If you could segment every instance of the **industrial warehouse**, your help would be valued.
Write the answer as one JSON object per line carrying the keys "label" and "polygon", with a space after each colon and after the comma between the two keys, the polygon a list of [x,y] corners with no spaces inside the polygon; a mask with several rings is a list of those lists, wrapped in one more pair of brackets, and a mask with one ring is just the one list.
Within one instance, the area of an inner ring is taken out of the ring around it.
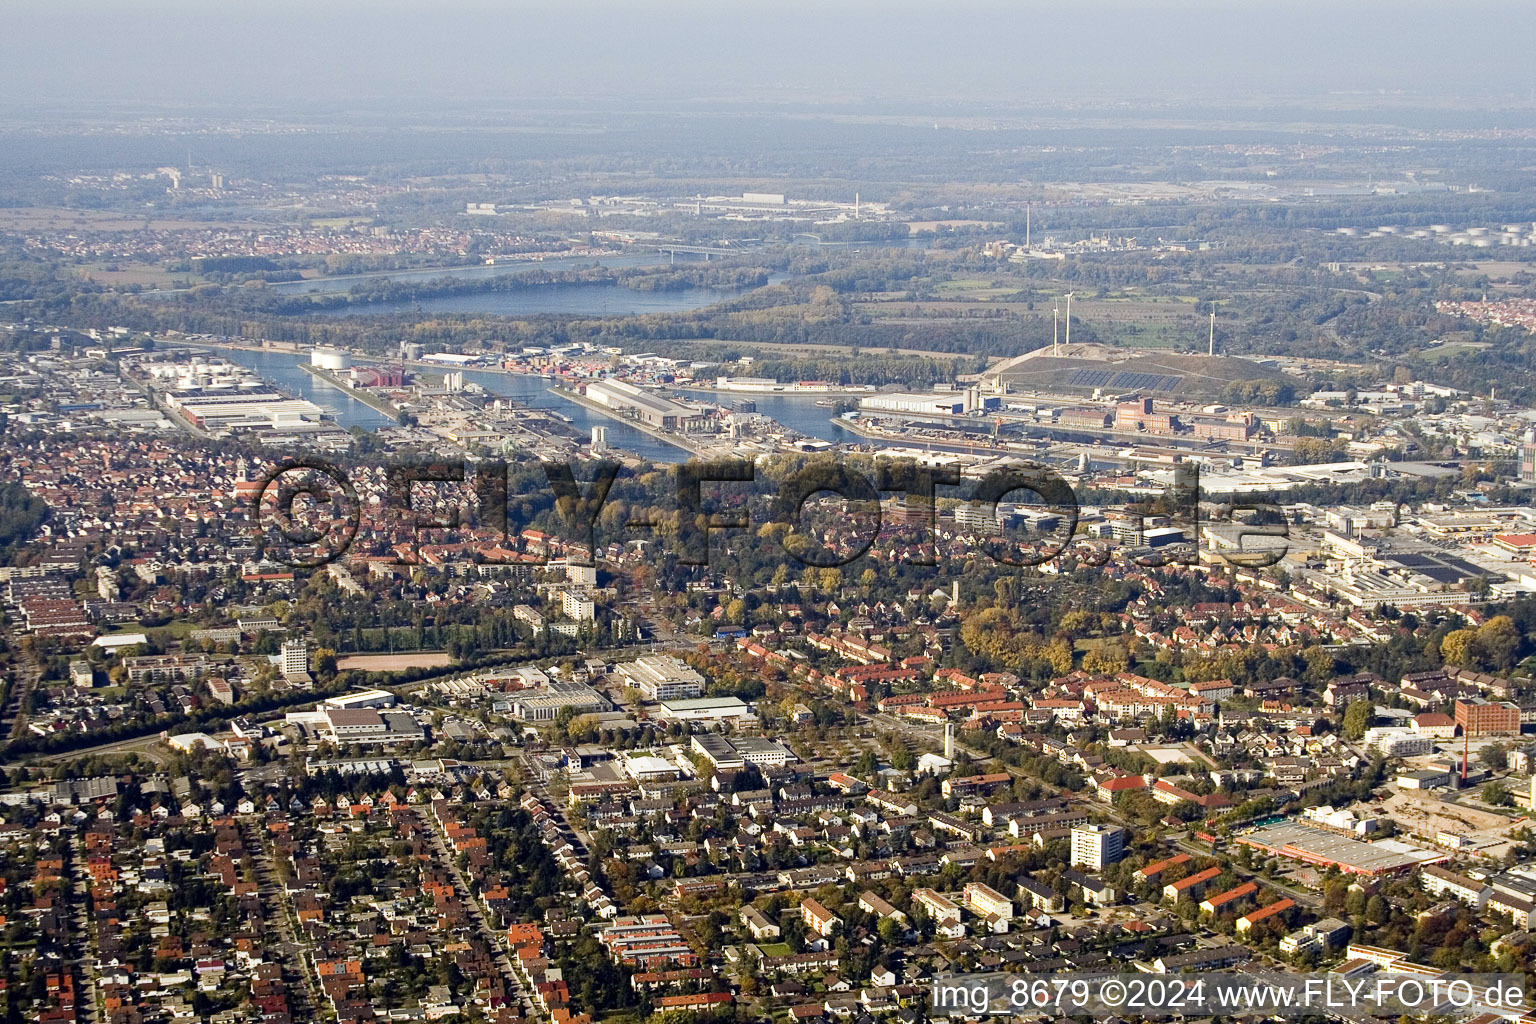
{"label": "industrial warehouse", "polygon": [[889,392],[862,398],[859,403],[860,412],[895,412],[934,415],[960,415],[978,413],[1001,408],[1000,396],[982,396],[978,388],[969,388],[961,391],[923,393],[909,393]]}
{"label": "industrial warehouse", "polygon": [[589,382],[584,392],[588,399],[627,417],[636,419],[658,429],[688,431],[697,429],[705,423],[706,415],[695,408],[655,395],[628,383],[612,380]]}
{"label": "industrial warehouse", "polygon": [[292,399],[271,390],[201,389],[187,389],[165,393],[165,404],[194,426],[211,432],[283,429],[313,429],[325,420],[324,409],[304,399]]}
{"label": "industrial warehouse", "polygon": [[1385,839],[1374,842],[1366,842],[1297,822],[1285,822],[1268,826],[1235,838],[1237,842],[1275,856],[1296,860],[1323,868],[1334,867],[1344,873],[1370,877],[1405,874],[1415,867],[1447,860],[1447,855],[1418,848],[1396,840]]}

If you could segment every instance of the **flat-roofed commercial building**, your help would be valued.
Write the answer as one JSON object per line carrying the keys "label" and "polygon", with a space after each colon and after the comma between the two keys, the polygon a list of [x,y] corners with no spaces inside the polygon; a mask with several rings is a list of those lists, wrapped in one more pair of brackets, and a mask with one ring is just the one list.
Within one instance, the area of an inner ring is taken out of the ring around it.
{"label": "flat-roofed commercial building", "polygon": [[1264,827],[1237,837],[1237,842],[1271,855],[1288,858],[1321,867],[1335,867],[1344,873],[1368,877],[1406,874],[1416,867],[1449,859],[1447,854],[1419,849],[1401,841],[1389,839],[1368,843],[1297,822],[1286,822]]}
{"label": "flat-roofed commercial building", "polygon": [[703,697],[690,699],[661,701],[659,705],[661,717],[676,721],[722,721],[745,718],[756,718],[752,707],[736,697]]}
{"label": "flat-roofed commercial building", "polygon": [[332,710],[323,711],[327,724],[328,737],[337,744],[380,745],[398,745],[418,743],[425,740],[425,732],[411,715],[403,712],[387,712],[382,714],[372,709]]}
{"label": "flat-roofed commercial building", "polygon": [[399,703],[396,695],[390,691],[378,689],[368,689],[327,698],[319,703],[318,708],[323,709],[351,710],[360,709],[374,709],[392,707]]}
{"label": "flat-roofed commercial building", "polygon": [[272,391],[254,391],[242,392],[229,389],[193,392],[170,392],[166,394],[166,403],[190,423],[204,429],[260,429],[320,422],[324,417],[324,410],[314,403],[301,399],[291,399]]}
{"label": "flat-roofed commercial building", "polygon": [[693,737],[691,743],[692,749],[701,754],[717,769],[723,771],[743,769],[747,764],[759,766],[781,766],[797,760],[794,754],[775,740],[755,737],[738,737],[729,739],[716,734],[703,734]]}
{"label": "flat-roofed commercial building", "polygon": [[512,698],[511,704],[513,716],[519,720],[532,722],[553,721],[562,708],[571,707],[576,715],[590,714],[609,710],[609,701],[593,688],[580,684],[553,684]]}
{"label": "flat-roofed commercial building", "polygon": [[643,752],[625,752],[620,760],[625,774],[639,782],[674,780],[680,775],[678,766],[666,758]]}
{"label": "flat-roofed commercial building", "polygon": [[590,382],[585,392],[588,399],[625,416],[637,419],[651,426],[666,430],[690,430],[699,427],[706,418],[697,409],[675,402],[622,381],[607,380]]}
{"label": "flat-roofed commercial building", "polygon": [[640,658],[633,662],[616,666],[615,670],[627,684],[638,689],[647,701],[667,701],[703,697],[705,682],[704,677],[677,658],[665,655],[654,655]]}

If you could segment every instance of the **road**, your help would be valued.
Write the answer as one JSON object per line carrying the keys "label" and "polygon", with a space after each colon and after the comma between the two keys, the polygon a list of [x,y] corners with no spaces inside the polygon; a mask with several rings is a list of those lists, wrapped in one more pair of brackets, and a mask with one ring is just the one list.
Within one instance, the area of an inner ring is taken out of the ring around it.
{"label": "road", "polygon": [[512,963],[503,937],[490,928],[485,911],[469,886],[452,852],[447,846],[440,826],[432,820],[429,829],[437,858],[452,872],[457,893],[467,908],[477,930],[491,952],[498,970],[502,976],[506,991],[516,993],[525,1017],[538,1018],[542,1015],[521,976]]}
{"label": "road", "polygon": [[25,733],[26,721],[25,708],[40,679],[43,670],[34,657],[23,654],[18,657],[12,682],[3,711],[0,715],[0,735],[13,740]]}
{"label": "road", "polygon": [[69,963],[74,972],[77,1020],[89,1024],[95,1024],[104,1019],[97,1004],[99,989],[96,974],[96,958],[93,953],[95,939],[89,904],[90,879],[86,867],[83,832],[74,835],[69,848],[68,863],[70,917],[70,934],[66,946],[69,956]]}
{"label": "road", "polygon": [[[317,979],[312,976],[309,958],[303,952],[307,947],[298,941],[296,919],[286,890],[279,878],[269,849],[261,836],[256,833],[256,822],[245,816],[239,826],[245,850],[254,860],[259,896],[265,909],[276,911],[267,915],[266,923],[276,927],[279,940],[275,946],[263,938],[263,948],[269,954],[275,950],[280,959],[290,1002],[291,1015],[294,1020],[318,1020],[320,1007],[329,1005],[322,998]],[[302,980],[302,986],[295,988],[291,983],[295,976]]]}
{"label": "road", "polygon": [[524,754],[523,761],[526,788],[534,796],[543,802],[554,819],[564,838],[571,844],[574,853],[584,860],[590,856],[591,837],[577,828],[566,816],[562,808],[562,802],[552,796],[546,781],[540,778],[530,754]]}
{"label": "road", "polygon": [[[16,760],[52,763],[90,756],[133,751],[158,764],[165,764],[168,758],[158,751],[159,733],[150,734],[62,752],[11,759],[0,752],[0,766]],[[447,668],[432,676],[407,683],[378,686],[402,697],[423,689],[437,679],[466,674],[469,670],[461,666]],[[592,653],[611,661],[655,653],[659,644],[648,642],[617,648],[596,650]],[[254,717],[261,721],[273,721],[282,714],[324,698],[310,693],[298,693],[289,698],[289,702],[270,712]],[[201,724],[201,730],[211,734],[220,731],[229,720],[250,714],[249,710],[236,707],[218,709],[218,714]],[[552,664],[560,659],[554,658],[530,657],[508,661],[505,666],[529,664]],[[181,718],[163,724],[166,729],[185,723]]]}
{"label": "road", "polygon": [[[1235,874],[1245,881],[1251,879],[1263,886],[1281,891],[1298,903],[1313,910],[1320,910],[1322,903],[1320,896],[1290,884],[1244,872],[1233,868]],[[941,744],[943,739],[934,736],[929,729],[911,722],[886,716],[872,715],[863,719],[878,727],[886,727],[936,745]],[[1184,838],[1170,839],[1174,846],[1184,852],[1205,857],[1212,856],[1209,847],[1203,847]],[[1110,805],[1100,804],[1097,809],[1105,816],[1128,828],[1135,830],[1140,828],[1121,815]],[[1014,777],[1030,778],[1047,789],[1053,788],[1022,770],[998,761]],[[987,760],[989,756],[955,741],[955,751],[964,753],[976,760]]]}
{"label": "road", "polygon": [[[1320,896],[1292,885],[1238,869],[1227,860],[1226,864],[1241,881],[1252,881],[1261,886],[1281,891],[1301,905],[1318,912],[1323,904]],[[1212,856],[1210,848],[1181,838],[1172,840],[1172,844],[1183,852],[1204,857]]]}
{"label": "road", "polygon": [[62,753],[41,755],[36,759],[43,763],[55,763],[79,758],[111,753],[121,754],[133,752],[158,766],[163,766],[167,761],[166,754],[157,749],[161,742],[158,734],[150,736],[122,740]]}

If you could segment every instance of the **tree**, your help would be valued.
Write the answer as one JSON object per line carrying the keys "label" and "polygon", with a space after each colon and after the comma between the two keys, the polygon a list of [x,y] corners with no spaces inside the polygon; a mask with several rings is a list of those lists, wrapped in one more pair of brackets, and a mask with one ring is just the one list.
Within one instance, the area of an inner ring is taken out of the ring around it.
{"label": "tree", "polygon": [[1483,746],[1478,755],[1481,763],[1492,770],[1501,771],[1506,769],[1508,764],[1508,749],[1506,745],[1501,743],[1494,743]]}
{"label": "tree", "polygon": [[1506,614],[1492,617],[1477,630],[1476,645],[1481,651],[1489,666],[1496,671],[1507,672],[1515,663],[1521,647],[1521,636],[1518,628],[1511,617]]}
{"label": "tree", "polygon": [[337,672],[337,655],[335,650],[329,648],[321,647],[316,650],[314,656],[314,663],[316,675],[323,681],[334,678]]}
{"label": "tree", "polygon": [[1440,654],[1444,664],[1475,668],[1478,663],[1478,632],[1470,627],[1453,631],[1445,635],[1440,644]]}
{"label": "tree", "polygon": [[1343,734],[1347,739],[1358,740],[1362,738],[1374,719],[1374,705],[1369,699],[1358,699],[1350,703],[1345,712],[1343,722]]}
{"label": "tree", "polygon": [[1306,681],[1314,683],[1320,683],[1332,676],[1336,669],[1336,661],[1332,653],[1319,646],[1306,648],[1302,653],[1302,657],[1307,666],[1305,673]]}
{"label": "tree", "polygon": [[1514,798],[1507,788],[1501,783],[1495,782],[1487,785],[1481,790],[1481,798],[1483,802],[1491,806],[1500,807],[1509,807],[1514,805]]}
{"label": "tree", "polygon": [[1129,656],[1124,647],[1118,643],[1112,644],[1106,643],[1090,651],[1084,656],[1082,664],[1084,671],[1097,674],[1110,675],[1126,671],[1129,663]]}

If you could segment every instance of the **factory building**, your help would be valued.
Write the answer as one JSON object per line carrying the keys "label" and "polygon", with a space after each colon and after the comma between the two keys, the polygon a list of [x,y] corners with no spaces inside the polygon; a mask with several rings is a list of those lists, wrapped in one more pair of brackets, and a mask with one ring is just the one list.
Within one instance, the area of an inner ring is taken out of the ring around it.
{"label": "factory building", "polygon": [[268,429],[281,426],[291,428],[302,424],[319,422],[324,416],[323,410],[313,403],[300,399],[290,399],[270,390],[215,389],[191,389],[167,392],[165,398],[166,404],[194,426],[211,431]]}
{"label": "factory building", "polygon": [[978,389],[972,388],[962,392],[909,393],[896,392],[869,396],[860,400],[860,412],[888,412],[945,415],[965,415],[1000,408],[1002,399],[997,396],[983,397]]}
{"label": "factory building", "polygon": [[667,701],[703,697],[706,682],[699,673],[676,658],[665,655],[653,655],[640,658],[633,662],[616,666],[615,670],[627,685],[635,687],[647,701]]}
{"label": "factory building", "polygon": [[702,426],[706,418],[699,410],[648,392],[628,383],[610,380],[589,383],[586,388],[586,398],[615,412],[663,430],[694,430]]}

